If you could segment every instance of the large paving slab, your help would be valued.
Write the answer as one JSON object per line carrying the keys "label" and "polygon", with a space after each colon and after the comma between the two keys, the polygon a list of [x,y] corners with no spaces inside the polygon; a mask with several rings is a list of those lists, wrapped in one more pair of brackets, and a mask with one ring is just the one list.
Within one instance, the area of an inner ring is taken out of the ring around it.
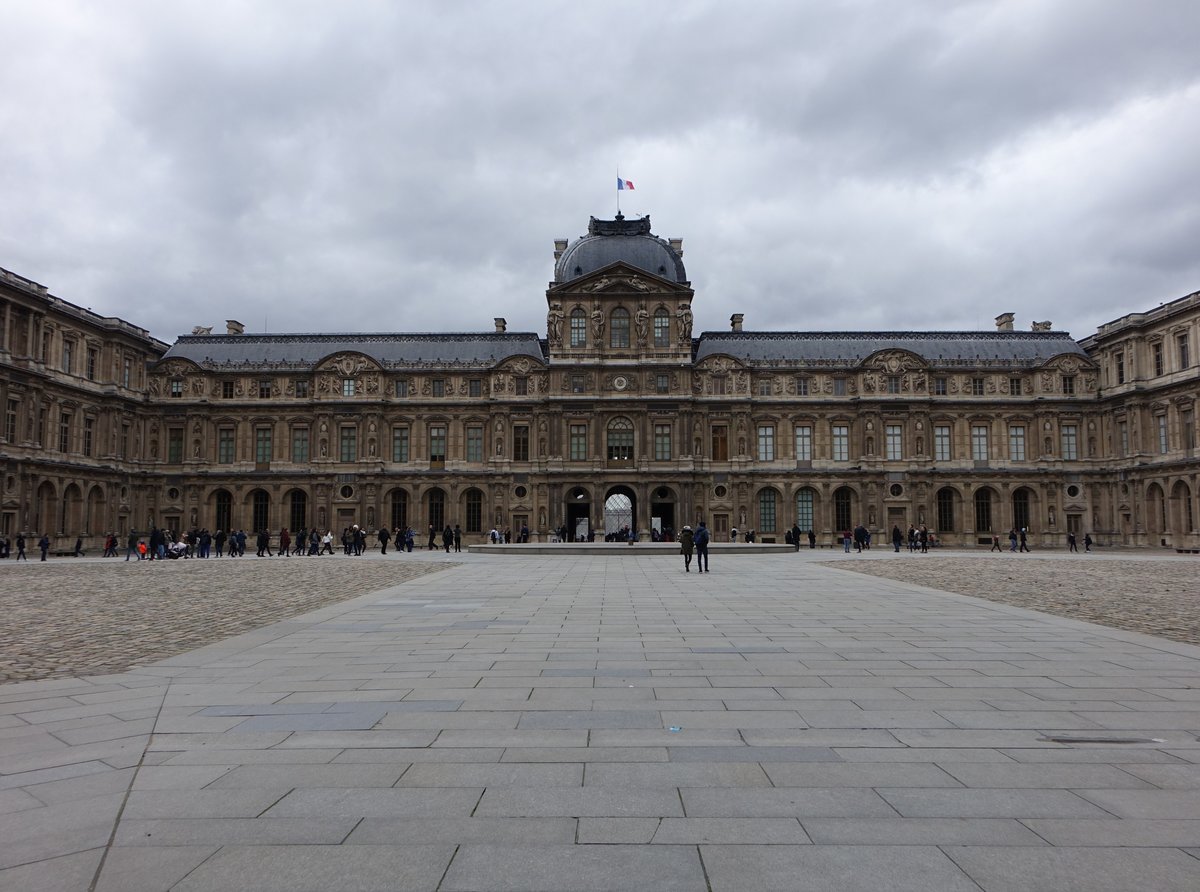
{"label": "large paving slab", "polygon": [[[1200,647],[896,581],[898,560],[989,567],[971,555],[817,554],[716,554],[711,574],[686,574],[671,556],[463,555],[430,573],[120,674],[0,684],[0,890],[597,890],[1099,890],[1200,888]],[[1162,562],[1129,555],[1090,555],[1076,566],[1100,588],[1139,564],[1150,577]],[[341,560],[372,579],[384,557]],[[97,565],[90,586],[99,591],[113,568]],[[1021,556],[1029,567],[1061,557]]]}

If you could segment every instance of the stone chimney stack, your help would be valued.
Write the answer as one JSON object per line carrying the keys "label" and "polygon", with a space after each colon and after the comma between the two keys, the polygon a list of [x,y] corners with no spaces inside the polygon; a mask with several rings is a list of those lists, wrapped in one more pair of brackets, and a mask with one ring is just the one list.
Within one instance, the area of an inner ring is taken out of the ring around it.
{"label": "stone chimney stack", "polygon": [[1013,331],[1014,327],[1014,321],[1015,317],[1014,313],[1009,312],[998,315],[995,320],[997,331]]}
{"label": "stone chimney stack", "polygon": [[227,320],[227,335],[240,335],[244,334],[245,326],[237,320]]}
{"label": "stone chimney stack", "polygon": [[682,239],[680,238],[672,238],[668,240],[671,248],[681,259],[683,255]]}
{"label": "stone chimney stack", "polygon": [[495,333],[505,333],[507,325],[505,317],[494,317],[495,329]]}
{"label": "stone chimney stack", "polygon": [[736,313],[731,315],[730,319],[731,325],[731,330],[734,332],[741,332],[743,329],[743,322],[744,314]]}
{"label": "stone chimney stack", "polygon": [[566,249],[568,244],[568,239],[554,239],[554,258],[556,262],[559,259]]}

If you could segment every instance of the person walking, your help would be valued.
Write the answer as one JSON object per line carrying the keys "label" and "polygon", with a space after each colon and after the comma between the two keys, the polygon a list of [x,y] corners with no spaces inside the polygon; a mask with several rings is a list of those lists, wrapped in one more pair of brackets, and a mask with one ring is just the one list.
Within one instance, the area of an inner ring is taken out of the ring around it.
{"label": "person walking", "polygon": [[445,553],[450,553],[454,538],[453,529],[447,524],[442,532],[442,541]]}
{"label": "person walking", "polygon": [[[226,535],[222,529],[218,529],[213,538],[213,543],[215,547],[216,556],[219,558],[224,555],[224,547],[226,540]],[[136,537],[131,533],[131,541],[134,541]]]}
{"label": "person walking", "polygon": [[898,526],[894,524],[892,532],[892,545],[893,543],[895,553],[899,553],[903,539],[903,535]]}
{"label": "person walking", "polygon": [[992,539],[992,546],[990,551],[1003,552],[1000,544],[1000,538],[997,534],[993,534]]}
{"label": "person walking", "polygon": [[26,540],[24,534],[20,534],[16,537],[17,553],[16,561],[24,560],[28,561],[26,553]]}
{"label": "person walking", "polygon": [[1030,552],[1027,543],[1027,528],[1023,527],[1020,531],[1019,540],[1020,545],[1019,552]]}
{"label": "person walking", "polygon": [[1010,546],[1010,552],[1015,554],[1017,550],[1018,538],[1015,528],[1010,528],[1009,538]]}
{"label": "person walking", "polygon": [[456,524],[453,531],[453,540],[454,550],[457,554],[461,552],[462,532],[460,525]]}
{"label": "person walking", "polygon": [[[130,560],[132,555],[137,553],[138,536],[137,535],[136,530],[131,529],[127,539],[127,548],[126,561]],[[141,559],[139,554],[138,559]]]}
{"label": "person walking", "polygon": [[1069,531],[1067,537],[1068,546],[1069,552],[1073,552],[1078,553],[1077,542],[1075,533],[1073,531]]}
{"label": "person walking", "polygon": [[1093,542],[1092,538],[1089,533],[1086,533],[1084,539],[1085,553],[1090,553]]}
{"label": "person walking", "polygon": [[807,535],[810,549],[815,549],[816,545],[816,536],[814,530],[810,528]]}
{"label": "person walking", "polygon": [[381,555],[387,555],[387,545],[390,538],[390,532],[387,527],[381,527],[377,534],[378,540],[381,546]]}
{"label": "person walking", "polygon": [[801,542],[801,531],[798,524],[794,524],[791,530],[792,542],[795,551],[799,551]]}
{"label": "person walking", "polygon": [[698,528],[693,536],[696,553],[698,572],[709,572],[709,552],[710,534],[703,520],[699,522]]}
{"label": "person walking", "polygon": [[681,552],[684,558],[685,568],[685,572],[689,572],[694,550],[694,538],[692,529],[689,525],[685,525],[680,532],[679,536],[679,540],[681,547]]}
{"label": "person walking", "polygon": [[50,547],[50,540],[47,534],[43,534],[41,538],[39,539],[38,544],[41,554],[40,560],[44,563],[47,559],[47,554]]}

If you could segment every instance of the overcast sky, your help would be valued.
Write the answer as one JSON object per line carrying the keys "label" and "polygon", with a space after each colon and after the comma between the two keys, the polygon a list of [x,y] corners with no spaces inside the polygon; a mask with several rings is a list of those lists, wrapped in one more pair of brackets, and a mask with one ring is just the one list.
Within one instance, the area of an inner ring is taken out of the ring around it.
{"label": "overcast sky", "polygon": [[1082,338],[1103,322],[1200,290],[1200,5],[1196,0],[882,0],[670,3],[390,2],[159,2],[12,2],[0,6],[0,266],[35,280],[68,301],[142,325],[163,340],[235,317],[257,331],[488,331],[498,315],[514,330],[543,332],[554,238],[583,235],[590,215],[614,215],[616,169],[637,187],[621,197],[625,216],[649,214],[657,235],[682,238],[698,330],[728,330],[730,313],[744,312],[746,329],[992,329],[998,312],[1016,312],[1018,329],[1046,319]]}

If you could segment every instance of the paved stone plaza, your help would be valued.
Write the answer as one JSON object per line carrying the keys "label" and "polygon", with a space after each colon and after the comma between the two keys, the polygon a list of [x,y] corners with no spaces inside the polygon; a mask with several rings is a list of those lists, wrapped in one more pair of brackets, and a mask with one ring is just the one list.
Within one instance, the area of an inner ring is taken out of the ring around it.
{"label": "paved stone plaza", "polygon": [[[674,558],[455,556],[461,563],[119,675],[17,682],[0,687],[0,890],[288,890],[886,890],[1189,890],[1200,886],[1200,648],[839,569],[900,561],[957,562],[959,579],[986,572],[983,556],[897,556],[879,549],[863,557],[824,552],[715,559],[712,574],[685,574]],[[1140,565],[1144,579],[1158,577],[1161,560],[1106,554],[1081,559],[1078,570],[1099,581]],[[1062,558],[1014,557],[1050,571]],[[341,560],[367,573],[387,559]]]}

